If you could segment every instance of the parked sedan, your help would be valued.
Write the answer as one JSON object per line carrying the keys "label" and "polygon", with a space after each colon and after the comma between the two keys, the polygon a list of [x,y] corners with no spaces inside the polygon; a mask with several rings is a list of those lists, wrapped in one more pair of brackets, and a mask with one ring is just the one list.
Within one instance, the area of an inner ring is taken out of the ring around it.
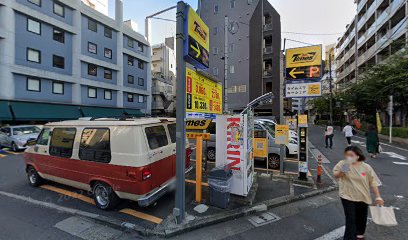
{"label": "parked sedan", "polygon": [[37,139],[38,136],[41,130],[39,127],[30,125],[23,125],[21,126],[12,126],[4,127],[0,129],[0,148],[4,147],[8,147],[12,149],[12,151],[16,151],[23,150],[27,148],[27,141],[31,139]]}

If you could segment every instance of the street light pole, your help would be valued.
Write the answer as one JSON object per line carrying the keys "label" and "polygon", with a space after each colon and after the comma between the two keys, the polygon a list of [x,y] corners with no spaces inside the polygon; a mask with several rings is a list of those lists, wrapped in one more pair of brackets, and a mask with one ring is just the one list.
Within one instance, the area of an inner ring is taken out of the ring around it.
{"label": "street light pole", "polygon": [[332,89],[332,80],[333,82],[332,75],[332,70],[331,66],[332,64],[331,53],[329,50],[329,89],[330,93],[329,100],[330,121],[330,124],[333,125],[333,115],[332,100],[333,96]]}

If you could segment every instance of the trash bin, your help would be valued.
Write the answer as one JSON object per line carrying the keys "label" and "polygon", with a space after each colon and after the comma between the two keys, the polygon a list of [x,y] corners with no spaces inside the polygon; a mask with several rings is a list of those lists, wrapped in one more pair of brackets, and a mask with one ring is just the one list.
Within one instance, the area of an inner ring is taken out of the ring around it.
{"label": "trash bin", "polygon": [[226,209],[230,200],[230,196],[232,175],[232,170],[227,166],[220,166],[222,167],[217,167],[211,170],[208,175],[208,180],[210,192],[210,204],[217,207]]}

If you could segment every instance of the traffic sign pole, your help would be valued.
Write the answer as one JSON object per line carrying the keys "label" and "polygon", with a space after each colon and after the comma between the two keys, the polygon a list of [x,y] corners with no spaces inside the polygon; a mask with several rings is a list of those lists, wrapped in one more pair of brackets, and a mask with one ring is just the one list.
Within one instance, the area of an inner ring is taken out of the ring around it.
{"label": "traffic sign pole", "polygon": [[183,57],[184,53],[184,42],[186,35],[184,32],[185,18],[185,9],[186,7],[184,2],[180,1],[177,5],[176,41],[176,53],[177,73],[177,93],[176,130],[176,185],[175,208],[172,210],[178,224],[183,222],[185,214],[185,169],[186,151],[185,147],[186,143],[186,131],[185,127],[186,107],[186,64]]}

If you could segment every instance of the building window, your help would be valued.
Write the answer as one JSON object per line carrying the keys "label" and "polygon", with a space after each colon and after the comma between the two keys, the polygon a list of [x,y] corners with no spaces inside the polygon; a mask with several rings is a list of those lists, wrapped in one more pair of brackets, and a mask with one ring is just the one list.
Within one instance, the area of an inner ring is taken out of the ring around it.
{"label": "building window", "polygon": [[59,94],[63,95],[64,93],[64,84],[60,82],[53,82],[52,85],[52,93],[55,94]]}
{"label": "building window", "polygon": [[41,23],[38,21],[28,18],[27,21],[27,31],[40,35],[41,35]]}
{"label": "building window", "polygon": [[104,71],[104,78],[107,79],[112,79],[112,70],[111,69],[105,68]]}
{"label": "building window", "polygon": [[88,98],[97,98],[97,89],[92,87],[88,87]]}
{"label": "building window", "polygon": [[54,2],[53,10],[54,14],[59,15],[57,16],[65,17],[65,10],[64,6],[56,2]]}
{"label": "building window", "polygon": [[142,43],[138,42],[138,51],[143,52],[144,51],[144,47]]}
{"label": "building window", "polygon": [[214,5],[214,14],[218,14],[219,8],[219,6],[218,5]]}
{"label": "building window", "polygon": [[73,148],[74,141],[76,133],[76,128],[54,128],[52,132],[53,132],[51,137],[50,148],[49,152],[51,156],[63,157],[64,158],[69,158],[72,156]]}
{"label": "building window", "polygon": [[65,68],[64,57],[59,56],[55,55],[53,55],[53,67],[61,68],[63,69]]}
{"label": "building window", "polygon": [[127,80],[128,78],[128,83],[130,84],[134,84],[134,76],[132,75],[128,75]]}
{"label": "building window", "polygon": [[109,163],[111,160],[110,132],[110,129],[101,128],[87,128],[83,130],[80,142],[79,151],[79,159],[82,160],[97,162],[102,163]]}
{"label": "building window", "polygon": [[213,69],[213,75],[217,76],[219,73],[218,69],[219,68],[215,67]]}
{"label": "building window", "polygon": [[112,91],[110,90],[105,90],[104,93],[104,99],[107,100],[112,100]]}
{"label": "building window", "polygon": [[138,68],[140,69],[144,69],[144,62],[140,60],[138,62]]}
{"label": "building window", "polygon": [[213,34],[216,35],[218,34],[218,27],[214,27],[213,30]]}
{"label": "building window", "polygon": [[41,81],[39,79],[27,78],[27,91],[41,92]]}
{"label": "building window", "polygon": [[88,75],[95,76],[97,76],[97,65],[93,64],[88,64]]}
{"label": "building window", "polygon": [[95,20],[88,18],[88,29],[92,31],[97,32],[97,22]]}
{"label": "building window", "polygon": [[236,1],[234,0],[230,0],[230,6],[231,8],[235,8],[235,5]]}
{"label": "building window", "polygon": [[92,53],[93,54],[97,54],[97,45],[95,43],[89,42],[88,43],[88,52]]}
{"label": "building window", "polygon": [[139,95],[138,97],[138,101],[139,103],[143,103],[144,101],[144,96],[143,95]]}
{"label": "building window", "polygon": [[63,31],[59,29],[54,28],[53,31],[53,40],[57,41],[61,43],[64,43],[65,39],[65,35],[64,31]]}
{"label": "building window", "polygon": [[38,63],[41,63],[41,53],[40,51],[35,49],[27,48],[27,61]]}
{"label": "building window", "polygon": [[105,26],[104,29],[104,36],[108,38],[112,38],[112,29],[110,28]]}
{"label": "building window", "polygon": [[107,58],[112,59],[112,50],[107,48],[105,48],[104,51],[104,57]]}
{"label": "building window", "polygon": [[27,1],[38,6],[41,6],[41,0],[29,0]]}
{"label": "building window", "polygon": [[139,77],[138,80],[138,85],[140,86],[144,86],[144,79]]}
{"label": "building window", "polygon": [[127,95],[127,101],[130,102],[134,102],[134,98],[133,94],[129,93]]}
{"label": "building window", "polygon": [[134,66],[134,58],[133,57],[128,55],[128,60],[127,61],[129,66]]}
{"label": "building window", "polygon": [[151,150],[155,149],[168,145],[168,140],[166,132],[164,126],[160,126],[146,127],[145,129],[145,133],[148,140],[148,143]]}
{"label": "building window", "polygon": [[216,55],[218,54],[218,48],[217,47],[213,47],[213,54]]}
{"label": "building window", "polygon": [[232,53],[234,50],[234,46],[235,44],[234,43],[230,43],[229,46],[229,53]]}
{"label": "building window", "polygon": [[234,65],[230,65],[230,72],[231,74],[235,73],[235,69]]}
{"label": "building window", "polygon": [[132,39],[129,37],[127,37],[127,46],[131,48],[134,48],[134,43],[133,39]]}

